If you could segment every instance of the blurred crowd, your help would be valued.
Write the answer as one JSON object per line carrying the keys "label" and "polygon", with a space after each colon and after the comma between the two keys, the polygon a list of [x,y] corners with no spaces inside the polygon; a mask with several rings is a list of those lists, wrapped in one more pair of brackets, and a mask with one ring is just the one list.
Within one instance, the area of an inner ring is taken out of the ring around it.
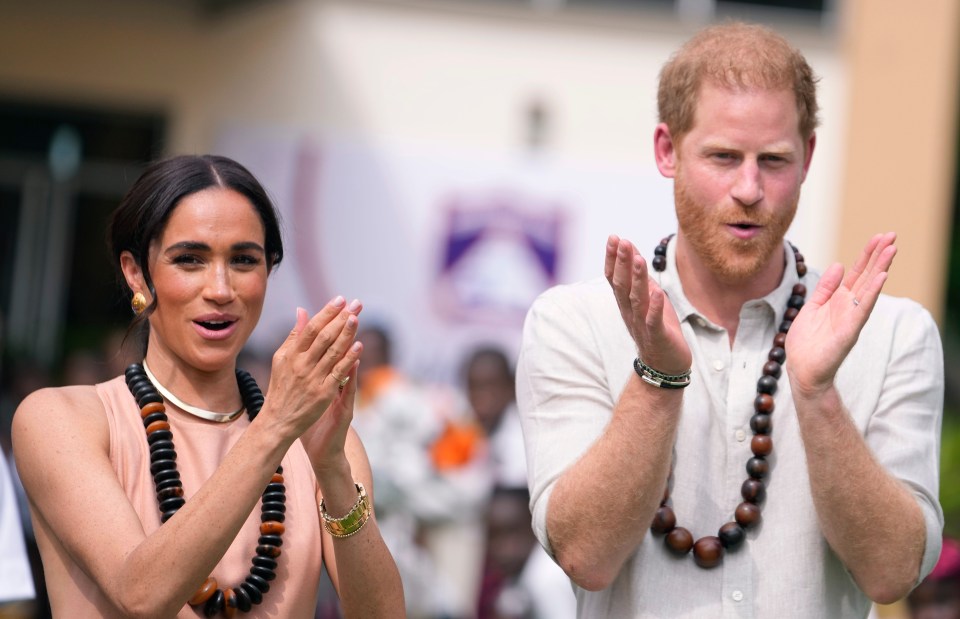
{"label": "blurred crowd", "polygon": [[[576,603],[569,580],[537,543],[531,529],[523,439],[514,397],[514,374],[510,354],[496,346],[477,346],[462,359],[453,384],[433,384],[413,379],[397,367],[393,341],[387,328],[369,327],[358,334],[365,347],[359,377],[359,396],[353,423],[366,448],[374,474],[376,514],[381,531],[396,560],[403,579],[408,616],[417,619],[563,619],[575,617]],[[55,374],[35,364],[9,360],[1,367],[0,438],[4,455],[0,479],[0,619],[49,617],[42,571],[22,488],[11,456],[10,425],[15,408],[28,393],[46,386],[99,383],[117,375],[140,356],[120,331],[107,338],[100,347],[72,352]],[[318,593],[317,619],[336,619],[342,616],[331,582],[324,578]],[[245,351],[237,363],[264,385],[269,384],[270,356]]]}
{"label": "blurred crowd", "polygon": [[[568,619],[576,616],[576,603],[569,580],[538,544],[532,532],[522,431],[514,397],[514,373],[510,355],[497,346],[478,346],[463,358],[455,384],[431,384],[413,379],[396,366],[391,334],[382,327],[369,327],[357,336],[365,344],[359,379],[359,398],[353,424],[367,449],[375,480],[375,507],[381,531],[396,560],[403,579],[408,616],[414,619]],[[18,403],[30,392],[46,386],[99,383],[117,375],[139,356],[118,330],[97,348],[78,350],[67,357],[59,374],[54,374],[33,363],[7,359],[0,369],[0,445],[4,454],[0,461],[0,619],[39,619],[49,617],[41,564],[33,537],[26,501],[11,454],[10,424]],[[909,619],[960,619],[960,542],[946,538],[938,566],[909,597],[903,611]],[[342,616],[332,585],[325,578],[318,593],[316,619],[338,619]],[[270,356],[245,352],[239,362],[263,384],[269,383]]]}

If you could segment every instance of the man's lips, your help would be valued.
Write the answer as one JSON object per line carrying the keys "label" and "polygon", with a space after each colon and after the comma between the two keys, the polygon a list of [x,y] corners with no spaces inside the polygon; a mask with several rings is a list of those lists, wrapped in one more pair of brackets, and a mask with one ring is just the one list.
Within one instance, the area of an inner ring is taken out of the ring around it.
{"label": "man's lips", "polygon": [[762,229],[761,225],[745,222],[737,222],[735,223],[727,224],[728,230],[736,237],[740,239],[750,239],[759,234]]}

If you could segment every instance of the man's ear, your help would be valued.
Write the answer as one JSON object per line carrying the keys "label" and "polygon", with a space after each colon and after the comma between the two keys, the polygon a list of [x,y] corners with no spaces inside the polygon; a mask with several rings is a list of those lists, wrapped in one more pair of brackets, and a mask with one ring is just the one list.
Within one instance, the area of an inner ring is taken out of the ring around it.
{"label": "man's ear", "polygon": [[654,151],[657,168],[663,176],[667,178],[674,178],[676,174],[677,164],[677,146],[668,126],[664,122],[657,125],[654,134]]}
{"label": "man's ear", "polygon": [[124,250],[120,256],[120,264],[123,275],[128,286],[133,293],[140,292],[146,296],[148,303],[151,301],[151,295],[145,279],[143,271],[139,264],[130,251]]}

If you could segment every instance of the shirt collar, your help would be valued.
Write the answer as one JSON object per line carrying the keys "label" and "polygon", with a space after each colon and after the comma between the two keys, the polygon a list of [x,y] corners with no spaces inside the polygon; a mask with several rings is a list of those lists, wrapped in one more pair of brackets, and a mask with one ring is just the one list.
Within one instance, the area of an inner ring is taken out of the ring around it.
{"label": "shirt collar", "polygon": [[[666,257],[667,267],[663,272],[658,273],[654,271],[653,275],[669,298],[681,322],[697,317],[712,325],[689,301],[684,293],[678,274],[676,266],[676,241],[668,244]],[[778,287],[763,297],[746,303],[752,305],[757,303],[765,305],[772,311],[774,316],[780,316],[787,304],[795,284],[805,281],[797,276],[795,255],[789,243],[784,239],[783,249],[786,262],[783,277]]]}

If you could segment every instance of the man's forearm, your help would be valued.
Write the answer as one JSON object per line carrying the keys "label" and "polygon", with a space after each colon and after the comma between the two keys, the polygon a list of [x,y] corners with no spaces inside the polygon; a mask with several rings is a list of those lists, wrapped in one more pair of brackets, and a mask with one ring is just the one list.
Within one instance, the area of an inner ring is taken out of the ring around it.
{"label": "man's forearm", "polygon": [[614,410],[611,421],[600,437],[581,458],[564,473],[551,495],[547,513],[547,531],[556,559],[575,583],[588,590],[599,590],[611,584],[625,561],[643,539],[662,498],[671,463],[671,455],[679,420],[682,392],[658,389],[632,376]]}
{"label": "man's forearm", "polygon": [[831,388],[823,393],[809,397],[793,394],[806,455],[812,494],[820,525],[829,544],[853,576],[859,587],[875,602],[888,603],[904,597],[917,579],[925,545],[926,529],[921,509],[906,487],[893,477],[876,461],[845,408],[835,388]]}

